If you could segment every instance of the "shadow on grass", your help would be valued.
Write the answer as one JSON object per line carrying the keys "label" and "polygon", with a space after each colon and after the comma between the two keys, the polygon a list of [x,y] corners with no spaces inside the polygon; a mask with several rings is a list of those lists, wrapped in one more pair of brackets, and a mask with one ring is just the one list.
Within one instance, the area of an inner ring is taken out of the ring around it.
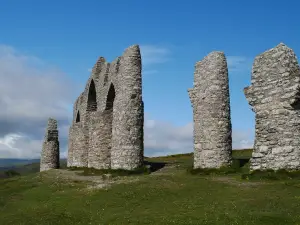
{"label": "shadow on grass", "polygon": [[159,170],[165,167],[167,163],[165,162],[155,162],[145,161],[144,163],[147,168],[149,168],[151,173]]}

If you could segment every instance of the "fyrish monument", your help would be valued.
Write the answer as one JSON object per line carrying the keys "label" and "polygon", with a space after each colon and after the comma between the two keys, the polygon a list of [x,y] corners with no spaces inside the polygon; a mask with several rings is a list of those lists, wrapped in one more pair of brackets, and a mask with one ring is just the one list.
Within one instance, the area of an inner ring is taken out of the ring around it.
{"label": "fyrish monument", "polygon": [[227,62],[223,52],[212,52],[201,61],[197,62],[195,66],[194,81],[194,87],[188,90],[193,109],[194,133],[194,168],[219,168],[223,166],[230,166],[232,159],[232,142],[231,127],[230,104]]}
{"label": "fyrish monument", "polygon": [[116,59],[111,63],[106,62],[104,58],[100,57],[93,68],[91,75],[87,82],[85,89],[76,100],[73,110],[73,121],[69,131],[68,161],[67,162],[68,167],[92,167],[98,169],[124,169],[131,170],[139,167],[143,165],[143,156],[144,152],[143,145],[144,107],[142,97],[141,55],[139,45],[133,45],[125,50],[124,54]]}

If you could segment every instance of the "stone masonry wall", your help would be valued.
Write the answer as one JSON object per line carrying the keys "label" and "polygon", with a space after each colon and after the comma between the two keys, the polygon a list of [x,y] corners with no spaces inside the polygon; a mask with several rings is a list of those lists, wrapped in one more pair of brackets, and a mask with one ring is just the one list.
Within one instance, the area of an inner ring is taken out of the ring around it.
{"label": "stone masonry wall", "polygon": [[197,62],[195,66],[194,81],[194,87],[188,90],[193,109],[194,133],[194,168],[218,168],[230,165],[232,160],[232,142],[230,108],[228,71],[226,59],[224,53],[220,52],[212,52],[201,61]]}
{"label": "stone masonry wall", "polygon": [[67,166],[70,167],[87,167],[88,165],[88,152],[86,151],[88,143],[88,135],[86,130],[83,126],[82,122],[79,122],[79,124],[74,124],[74,125],[70,127],[69,134],[68,158],[67,162]]}
{"label": "stone masonry wall", "polygon": [[121,58],[120,63],[119,74],[117,78],[119,83],[116,97],[114,105],[113,116],[112,144],[111,157],[111,165],[112,169],[117,169],[119,168],[131,170],[141,166],[143,162],[143,157],[141,157],[143,142],[143,116],[142,87],[141,64],[141,56],[139,47],[136,45],[127,49]]}
{"label": "stone masonry wall", "polygon": [[296,56],[292,49],[281,43],[277,46],[267,51],[256,57],[253,65],[251,85],[243,90],[245,95],[255,114],[255,138],[254,149],[250,163],[250,170],[283,169],[300,169],[300,85],[300,71]]}
{"label": "stone masonry wall", "polygon": [[[141,59],[139,45],[134,45],[125,50],[124,54],[120,57],[118,57],[111,63],[106,62],[104,58],[100,57],[96,63],[88,80],[85,89],[74,103],[73,114],[74,118],[69,133],[68,162],[68,166],[84,166],[107,169],[109,168],[120,169],[133,169],[142,165],[143,161],[143,117],[141,76]],[[80,114],[80,121],[78,121],[77,115]]]}
{"label": "stone masonry wall", "polygon": [[44,171],[52,169],[58,169],[59,167],[59,144],[58,137],[57,122],[54,118],[49,118],[48,120],[48,124],[46,130],[45,136],[43,144],[43,148],[41,154],[40,167],[40,171]]}
{"label": "stone masonry wall", "polygon": [[95,112],[99,115],[95,115],[94,121],[90,128],[89,133],[89,142],[88,163],[88,167],[92,167],[98,169],[109,169],[110,167],[111,160],[110,156],[111,152],[111,147],[112,125],[112,121],[113,117],[112,110],[106,110],[103,112]]}

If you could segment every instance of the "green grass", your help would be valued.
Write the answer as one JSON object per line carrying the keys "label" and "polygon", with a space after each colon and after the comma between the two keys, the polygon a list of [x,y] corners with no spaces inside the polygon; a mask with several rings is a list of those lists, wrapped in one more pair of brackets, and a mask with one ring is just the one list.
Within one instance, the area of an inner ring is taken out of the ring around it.
{"label": "green grass", "polygon": [[300,171],[293,171],[279,170],[275,171],[273,170],[269,170],[263,171],[257,170],[255,171],[250,172],[252,173],[248,173],[242,174],[242,179],[251,180],[290,180],[294,179],[293,180],[297,179],[300,180]]}
{"label": "green grass", "polygon": [[235,158],[244,159],[244,158],[246,159],[251,158],[252,154],[252,151],[254,150],[250,149],[244,149],[242,150],[233,150],[232,153],[232,157]]}
{"label": "green grass", "polygon": [[239,172],[232,174],[225,174],[193,175],[185,171],[192,166],[192,155],[185,155],[151,158],[147,158],[148,163],[158,167],[165,166],[152,174],[146,175],[123,177],[122,179],[134,179],[136,181],[114,184],[108,189],[98,189],[90,190],[86,188],[87,182],[64,180],[55,174],[59,171],[52,171],[0,180],[0,217],[1,223],[6,225],[37,224],[42,225],[97,224],[163,224],[184,224],[229,225],[233,224],[252,225],[271,225],[275,224],[294,225],[300,224],[300,180],[242,180]]}
{"label": "green grass", "polygon": [[151,170],[146,167],[136,168],[138,169],[132,170],[127,170],[119,169],[115,170],[111,169],[102,169],[88,168],[83,167],[79,168],[70,168],[70,170],[81,171],[77,173],[78,175],[87,176],[101,176],[106,174],[110,174],[112,177],[123,176],[139,175],[143,175],[150,174]]}

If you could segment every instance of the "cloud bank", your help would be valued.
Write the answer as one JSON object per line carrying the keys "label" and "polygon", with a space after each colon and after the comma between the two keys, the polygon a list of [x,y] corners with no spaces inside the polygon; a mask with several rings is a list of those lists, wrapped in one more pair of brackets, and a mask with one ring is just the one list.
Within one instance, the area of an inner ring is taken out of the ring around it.
{"label": "cloud bank", "polygon": [[[145,131],[145,156],[156,156],[176,154],[193,152],[193,126],[192,122],[187,124],[183,126],[176,126],[173,124],[162,121],[152,120],[146,116],[145,121],[144,127]],[[254,140],[254,130],[248,129],[250,130],[233,130],[232,136],[233,140],[233,149],[239,149],[252,148]]]}
{"label": "cloud bank", "polygon": [[0,135],[0,157],[35,158],[40,156],[41,147],[47,121],[48,117],[55,117],[58,121],[59,125],[62,149],[66,146],[68,128],[71,114],[69,109],[73,99],[73,93],[72,91],[75,86],[67,77],[64,73],[55,68],[48,65],[38,58],[22,54],[15,49],[9,46],[0,45]]}

